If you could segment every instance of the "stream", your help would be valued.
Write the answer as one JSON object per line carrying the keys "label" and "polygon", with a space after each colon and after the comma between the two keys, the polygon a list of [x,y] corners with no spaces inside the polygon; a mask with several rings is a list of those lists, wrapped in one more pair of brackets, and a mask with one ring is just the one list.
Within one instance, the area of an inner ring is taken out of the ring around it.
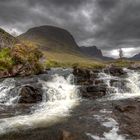
{"label": "stream", "polygon": [[[129,133],[124,128],[125,124],[125,120],[122,119],[122,117],[129,115],[131,122],[133,119],[130,114],[134,114],[136,113],[132,111],[140,110],[135,104],[139,105],[140,87],[140,72],[127,69],[123,69],[126,73],[126,77],[113,76],[110,74],[103,71],[98,73],[98,80],[103,81],[107,88],[107,94],[103,97],[92,100],[85,98],[83,98],[79,89],[80,85],[76,84],[76,77],[72,73],[73,69],[51,69],[47,74],[43,74],[37,75],[21,78],[21,77],[1,79],[0,84],[0,140],[23,140],[25,139],[34,140],[74,140],[131,140],[140,139],[140,135]],[[34,104],[19,104],[18,102],[20,99],[20,92],[22,87],[28,85],[38,86],[43,90],[42,101]],[[139,120],[135,120],[137,121],[131,125],[136,125]],[[139,132],[139,127],[135,130]],[[125,112],[126,107],[128,110]],[[136,115],[140,115],[139,112]],[[129,126],[133,128],[133,126]]]}

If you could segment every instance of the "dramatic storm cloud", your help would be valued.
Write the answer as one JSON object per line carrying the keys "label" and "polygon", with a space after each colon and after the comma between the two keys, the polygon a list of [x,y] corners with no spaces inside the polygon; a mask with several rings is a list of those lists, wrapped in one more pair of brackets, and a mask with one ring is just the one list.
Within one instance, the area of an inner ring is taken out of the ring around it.
{"label": "dramatic storm cloud", "polygon": [[116,56],[119,48],[123,48],[126,56],[134,55],[136,53],[140,52],[140,27],[139,29],[140,23],[140,0],[0,0],[0,26],[6,30],[14,35],[20,34],[20,33],[24,32],[30,28],[35,26],[46,25],[52,25],[67,29],[74,37],[79,45],[95,45],[99,48],[102,49],[105,55]]}

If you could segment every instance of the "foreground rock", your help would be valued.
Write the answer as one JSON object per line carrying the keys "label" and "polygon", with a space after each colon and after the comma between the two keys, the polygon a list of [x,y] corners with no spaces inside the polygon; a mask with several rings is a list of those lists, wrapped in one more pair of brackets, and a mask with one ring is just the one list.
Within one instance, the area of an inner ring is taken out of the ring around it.
{"label": "foreground rock", "polygon": [[86,86],[88,87],[84,86],[86,87],[81,87],[80,90],[82,94],[82,97],[92,99],[94,99],[102,97],[106,95],[107,91],[106,92],[107,89],[105,85],[95,86],[97,85],[93,85],[91,86]]}
{"label": "foreground rock", "polygon": [[26,85],[28,86],[23,86],[20,90],[20,95],[19,93],[20,98],[18,102],[19,103],[36,103],[42,101],[42,93],[41,89],[40,89],[30,86]]}
{"label": "foreground rock", "polygon": [[126,74],[126,73],[123,69],[123,68],[112,66],[106,68],[105,67],[104,72],[109,74],[113,76],[121,76]]}
{"label": "foreground rock", "polygon": [[139,139],[140,137],[140,132],[139,134],[140,130],[140,99],[126,99],[128,100],[121,101],[115,104],[114,108],[114,112],[118,121],[120,124],[120,128],[122,131],[122,132],[134,137],[135,139]]}
{"label": "foreground rock", "polygon": [[120,78],[119,77],[126,76],[126,72],[121,68],[119,68],[114,66],[110,66],[103,69],[86,69],[76,68],[75,66],[73,73],[74,74],[76,78],[75,79],[77,85],[81,86],[80,91],[81,91],[81,95],[85,98],[88,98],[92,99],[99,98],[105,96],[108,92],[112,90],[112,94],[114,91],[114,89],[109,89],[109,87],[105,81],[103,80],[101,75],[99,74],[102,73],[106,73],[107,75],[111,75],[117,77],[118,77],[110,80],[110,86],[113,87],[119,86],[122,89],[127,91],[130,90],[126,88],[126,81],[122,79],[118,79]]}

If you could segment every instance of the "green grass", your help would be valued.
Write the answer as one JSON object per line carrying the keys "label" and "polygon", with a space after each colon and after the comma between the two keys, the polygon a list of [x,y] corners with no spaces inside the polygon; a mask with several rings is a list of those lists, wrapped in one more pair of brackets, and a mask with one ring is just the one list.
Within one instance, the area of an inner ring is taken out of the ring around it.
{"label": "green grass", "polygon": [[[53,38],[53,40],[49,38],[50,39],[44,38],[36,38],[36,40],[33,39],[28,41],[30,41],[37,45],[43,52],[44,54],[45,67],[47,68],[56,67],[71,67],[75,66],[75,65],[79,67],[92,68],[100,68],[105,67],[106,64],[103,61],[89,58],[82,54],[78,50],[76,46],[73,46],[65,42],[62,42],[64,43],[58,41]],[[24,40],[24,38],[20,37],[19,38],[23,41],[26,41],[26,39]]]}
{"label": "green grass", "polygon": [[9,48],[5,48],[1,50],[0,51],[0,71],[3,71],[8,70],[8,71],[12,69],[13,65],[13,61],[10,55],[10,49]]}
{"label": "green grass", "polygon": [[109,63],[112,64],[117,67],[123,67],[121,68],[125,67],[128,67],[135,63],[139,63],[140,62],[136,62],[124,59],[120,59],[112,61]]}
{"label": "green grass", "polygon": [[56,67],[73,67],[75,66],[83,68],[101,68],[105,67],[106,64],[101,61],[93,59],[90,59],[86,57],[79,54],[73,53],[66,53],[62,52],[64,53],[60,52],[62,53],[56,52],[52,52],[48,51],[50,52],[44,52],[44,53],[46,57],[45,67],[47,68]]}

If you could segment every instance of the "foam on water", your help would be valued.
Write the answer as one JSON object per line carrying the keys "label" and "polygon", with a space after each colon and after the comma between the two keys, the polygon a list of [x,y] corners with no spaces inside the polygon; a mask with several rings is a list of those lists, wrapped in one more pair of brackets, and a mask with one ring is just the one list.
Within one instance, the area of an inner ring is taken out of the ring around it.
{"label": "foam on water", "polygon": [[[43,95],[43,99],[42,103],[38,104],[39,105],[34,106],[35,111],[34,111],[29,115],[17,116],[9,118],[0,119],[0,132],[1,134],[12,131],[18,131],[18,130],[31,128],[44,127],[51,125],[61,120],[64,116],[68,116],[72,108],[78,104],[78,98],[79,100],[78,94],[77,87],[71,83],[73,77],[71,74],[65,78],[56,74],[53,76],[52,76],[51,80],[46,82],[46,81],[39,80],[40,83],[42,84],[44,93]],[[8,92],[4,90],[4,95],[5,97],[7,93],[8,95]],[[9,90],[10,89],[14,87],[14,85],[9,86]],[[13,79],[10,80],[14,81]]]}
{"label": "foam on water", "polygon": [[[103,80],[104,82],[107,86],[109,90],[108,89],[107,99],[110,100],[116,100],[130,98],[139,97],[140,95],[140,72],[132,70],[125,69],[123,70],[127,73],[126,77],[120,77],[112,76],[109,74],[103,72],[99,73],[99,79]],[[119,81],[115,84],[117,85],[111,85],[111,80],[114,80]],[[123,81],[126,83],[123,85],[121,85],[121,81]]]}
{"label": "foam on water", "polygon": [[[55,74],[55,70],[51,70],[49,74],[48,81],[43,80],[39,78],[38,80],[41,85],[42,85],[43,95],[43,101],[39,104],[38,104],[33,107],[33,111],[28,115],[22,115],[9,118],[0,119],[0,134],[1,134],[12,131],[17,131],[19,130],[31,128],[46,127],[55,123],[59,121],[65,117],[70,115],[71,110],[79,103],[78,88],[74,84],[74,76],[68,71],[60,71],[59,74]],[[119,99],[130,98],[140,96],[140,73],[130,70],[125,69],[126,73],[127,71],[127,76],[124,78],[112,76],[103,72],[99,74],[100,80],[101,78],[108,87],[108,95],[105,99],[111,100],[115,100]],[[125,140],[124,136],[118,134],[119,130],[119,126],[117,122],[112,118],[107,118],[104,116],[95,114],[93,117],[97,119],[98,121],[102,123],[101,125],[107,128],[111,128],[109,132],[104,132],[102,137],[97,136],[90,133],[86,133],[87,135],[96,140]],[[9,93],[10,91],[14,89],[18,92],[19,89],[15,87],[15,80],[11,78],[7,79],[0,83],[0,103],[6,105],[14,105],[18,99],[19,98],[18,94],[13,94],[14,92]],[[126,83],[126,87],[120,87],[120,83],[119,82],[114,86],[110,84],[111,79],[112,80],[120,81],[125,79]],[[110,111],[102,110],[101,109],[100,113],[111,113]],[[126,92],[125,88],[129,88],[129,92]]]}
{"label": "foam on water", "polygon": [[103,113],[99,115],[101,116],[97,115],[93,115],[94,118],[99,122],[100,122],[100,125],[110,129],[108,132],[104,132],[103,135],[104,136],[100,136],[89,133],[87,133],[85,134],[95,140],[125,140],[125,136],[124,136],[120,134],[118,134],[119,130],[119,125],[113,118],[107,117],[106,116],[106,112],[107,114],[111,113],[111,112],[104,109],[105,110],[100,110],[101,113]]}

